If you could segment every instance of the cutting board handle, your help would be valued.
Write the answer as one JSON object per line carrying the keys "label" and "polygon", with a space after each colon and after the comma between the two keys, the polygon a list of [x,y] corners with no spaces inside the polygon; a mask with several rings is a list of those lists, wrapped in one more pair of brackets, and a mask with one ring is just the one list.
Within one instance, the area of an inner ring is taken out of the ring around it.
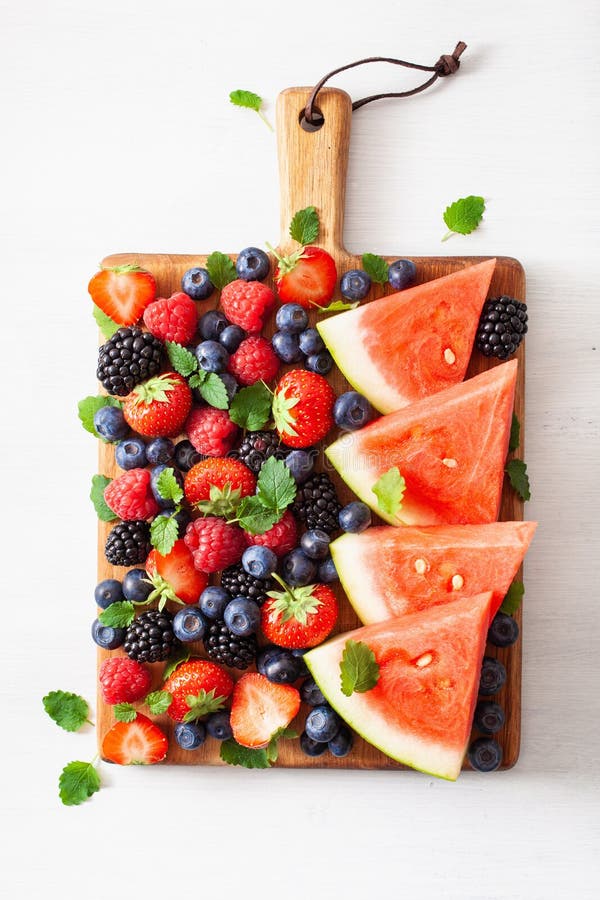
{"label": "cutting board handle", "polygon": [[289,225],[294,213],[310,205],[317,207],[320,223],[320,233],[316,243],[328,251],[339,261],[348,255],[343,246],[344,209],[352,109],[351,97],[340,89],[324,88],[319,92],[318,107],[324,118],[323,126],[317,131],[304,130],[300,122],[311,87],[293,87],[282,91],[277,98],[276,113],[280,186],[280,249],[284,252],[297,246],[289,237]]}

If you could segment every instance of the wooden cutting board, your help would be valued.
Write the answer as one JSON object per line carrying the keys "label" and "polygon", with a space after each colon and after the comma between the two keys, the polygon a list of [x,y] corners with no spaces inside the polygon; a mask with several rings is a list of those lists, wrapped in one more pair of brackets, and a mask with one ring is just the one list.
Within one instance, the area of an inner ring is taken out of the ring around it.
{"label": "wooden cutting board", "polygon": [[[277,100],[277,131],[281,193],[280,251],[295,246],[288,236],[289,224],[295,212],[310,205],[317,206],[321,225],[318,243],[334,256],[339,273],[361,266],[361,258],[347,253],[342,244],[346,177],[351,121],[351,99],[344,91],[324,88],[319,95],[319,106],[325,122],[319,130],[310,132],[301,127],[300,118],[310,89],[301,87],[284,90]],[[511,768],[518,759],[520,738],[522,643],[520,639],[513,647],[502,650],[489,645],[486,652],[501,659],[507,670],[507,683],[496,699],[506,712],[506,724],[497,737],[503,749],[503,768]],[[302,753],[297,740],[282,741],[277,766],[312,768],[403,769],[400,765],[359,738],[348,757],[338,759],[327,753],[313,760]],[[158,296],[164,297],[180,289],[182,274],[193,266],[204,266],[208,254],[186,255],[125,253],[110,256],[103,260],[102,266],[135,264],[149,270],[157,280]],[[209,738],[204,746],[194,751],[181,750],[174,741],[172,724],[166,715],[157,719],[168,735],[170,747],[166,764],[223,765],[219,757],[219,742]],[[489,295],[506,294],[525,301],[525,277],[522,267],[514,258],[499,257]],[[417,263],[417,283],[428,281],[482,261],[483,257],[411,257]],[[112,524],[100,522],[98,538],[98,578],[122,578],[126,569],[109,565],[104,557],[104,544]],[[521,444],[516,455],[523,455],[525,358],[522,344],[517,354],[519,366],[515,405],[515,411],[521,423]],[[518,520],[523,518],[523,504],[509,485],[505,483],[500,519]],[[340,616],[335,632],[348,631],[360,624],[350,604],[339,586]],[[115,464],[113,445],[99,442],[99,472],[109,477],[116,477],[121,471]],[[98,693],[97,708],[97,729],[99,744],[114,721],[111,709]],[[475,351],[466,376],[470,377],[496,364]],[[337,394],[351,387],[337,369],[328,376]],[[342,502],[349,502],[354,497],[334,471],[333,476]],[[153,664],[153,690],[160,687],[163,664]],[[217,305],[217,296],[197,305],[202,313]],[[295,723],[300,733],[308,710],[303,706]],[[392,290],[375,285],[369,301]],[[410,256],[405,246],[387,260]],[[111,652],[98,650],[98,666]],[[365,235],[365,250],[373,251],[369,235]],[[203,655],[203,647],[191,644],[193,652]],[[274,329],[272,320],[264,333],[271,334]],[[520,610],[515,617],[521,626]],[[249,233],[248,244],[256,240]],[[242,673],[232,670],[235,678]]]}

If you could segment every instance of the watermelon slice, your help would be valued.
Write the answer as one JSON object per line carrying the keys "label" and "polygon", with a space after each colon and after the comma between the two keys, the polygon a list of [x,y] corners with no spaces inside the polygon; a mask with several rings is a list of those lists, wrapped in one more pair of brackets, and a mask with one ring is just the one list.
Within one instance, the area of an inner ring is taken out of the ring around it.
{"label": "watermelon slice", "polygon": [[331,554],[345,592],[362,622],[368,624],[416,612],[466,596],[492,590],[491,619],[496,614],[517,572],[534,534],[537,523],[516,521],[476,525],[446,525],[421,528],[413,527],[395,528],[387,526],[372,527],[360,534],[344,534],[330,545]]}
{"label": "watermelon slice", "polygon": [[[320,689],[331,705],[361,736],[393,759],[430,774],[455,781],[460,771],[470,733],[488,627],[491,592],[461,599],[451,603],[342,634],[306,654],[304,659]],[[348,697],[341,691],[340,664],[348,639],[366,644],[372,650],[380,669],[377,684],[363,693],[354,692]]]}
{"label": "watermelon slice", "polygon": [[[495,521],[498,517],[512,414],[518,362],[512,360],[492,368],[473,378],[417,402],[407,408],[382,417],[356,432],[344,435],[326,449],[326,455],[351,489],[389,524],[422,525],[484,523]],[[380,510],[373,486],[392,467],[398,468],[406,483],[402,506],[395,515]]]}
{"label": "watermelon slice", "polygon": [[384,413],[395,411],[415,401],[449,387],[463,380],[470,357],[482,307],[487,295],[496,260],[491,259],[443,277],[372,302],[356,309],[321,321],[317,327],[338,366],[352,385],[369,399],[375,408]]}

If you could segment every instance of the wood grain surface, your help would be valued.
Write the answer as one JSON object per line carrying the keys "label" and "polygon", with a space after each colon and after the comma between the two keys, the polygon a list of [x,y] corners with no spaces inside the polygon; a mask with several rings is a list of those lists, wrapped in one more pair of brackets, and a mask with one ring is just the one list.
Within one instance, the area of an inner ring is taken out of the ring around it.
{"label": "wood grain surface", "polygon": [[[339,275],[348,269],[360,266],[360,257],[349,254],[342,245],[345,185],[350,133],[351,104],[347,93],[337,90],[324,90],[319,96],[319,105],[325,120],[322,129],[309,133],[298,124],[307,88],[290,88],[279,95],[277,106],[277,124],[281,193],[281,228],[280,249],[285,250],[291,244],[287,231],[293,212],[313,204],[319,211],[321,227],[318,243],[334,255]],[[503,768],[511,768],[518,759],[520,742],[521,698],[521,639],[513,647],[502,650],[489,645],[485,653],[501,659],[507,670],[507,682],[497,699],[505,711],[506,723],[497,738],[503,749]],[[297,740],[282,742],[277,767],[403,769],[400,765],[358,738],[350,755],[340,760],[327,754],[312,760],[301,753]],[[190,267],[205,264],[206,254],[188,255],[123,253],[107,257],[101,264],[111,266],[127,263],[137,264],[152,272],[157,281],[158,297],[180,289],[182,275]],[[168,735],[170,744],[166,764],[223,765],[219,757],[219,744],[210,738],[198,751],[183,751],[173,740],[171,722],[166,715],[157,719]],[[498,257],[489,295],[508,294],[525,301],[525,277],[521,265],[510,257]],[[485,257],[412,257],[417,267],[417,284],[434,279],[482,261]],[[125,569],[108,565],[104,555],[104,543],[112,525],[100,522],[98,536],[98,578],[123,577]],[[500,520],[518,520],[523,518],[523,504],[506,481],[503,493]],[[522,344],[517,354],[519,365],[515,404],[515,411],[522,425],[524,421],[525,354]],[[340,616],[335,632],[347,631],[361,624],[339,586]],[[109,477],[119,474],[112,445],[99,443],[99,472]],[[97,728],[99,744],[114,721],[111,709],[97,693]],[[475,351],[466,374],[470,377],[496,364]],[[329,469],[343,503],[354,497],[335,472]],[[350,386],[336,369],[329,378],[337,393],[347,390]],[[153,689],[160,687],[163,664],[153,664]],[[366,303],[392,290],[375,285]],[[202,313],[213,307],[219,302],[217,296],[197,305]],[[302,707],[297,722],[300,731],[308,709]],[[520,445],[514,455],[523,458],[523,426]],[[98,650],[98,665],[111,653]],[[272,319],[264,332],[270,335],[274,329]],[[202,656],[202,644],[191,648]],[[515,618],[522,625],[520,609]],[[390,262],[397,257],[391,255],[386,257]],[[328,442],[337,436],[331,432]]]}

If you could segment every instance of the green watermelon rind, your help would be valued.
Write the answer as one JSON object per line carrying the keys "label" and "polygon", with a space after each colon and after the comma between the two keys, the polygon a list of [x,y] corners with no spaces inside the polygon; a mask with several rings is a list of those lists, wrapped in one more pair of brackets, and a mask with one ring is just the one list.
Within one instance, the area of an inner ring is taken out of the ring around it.
{"label": "green watermelon rind", "polygon": [[[341,585],[353,608],[363,624],[386,620],[389,616],[389,609],[382,600],[377,607],[379,593],[373,581],[371,590],[369,587],[371,568],[362,564],[362,560],[355,555],[356,542],[352,534],[344,534],[331,543],[329,549],[337,571]],[[369,597],[369,607],[362,605],[360,599],[363,595]],[[356,572],[358,577],[353,577]]]}

